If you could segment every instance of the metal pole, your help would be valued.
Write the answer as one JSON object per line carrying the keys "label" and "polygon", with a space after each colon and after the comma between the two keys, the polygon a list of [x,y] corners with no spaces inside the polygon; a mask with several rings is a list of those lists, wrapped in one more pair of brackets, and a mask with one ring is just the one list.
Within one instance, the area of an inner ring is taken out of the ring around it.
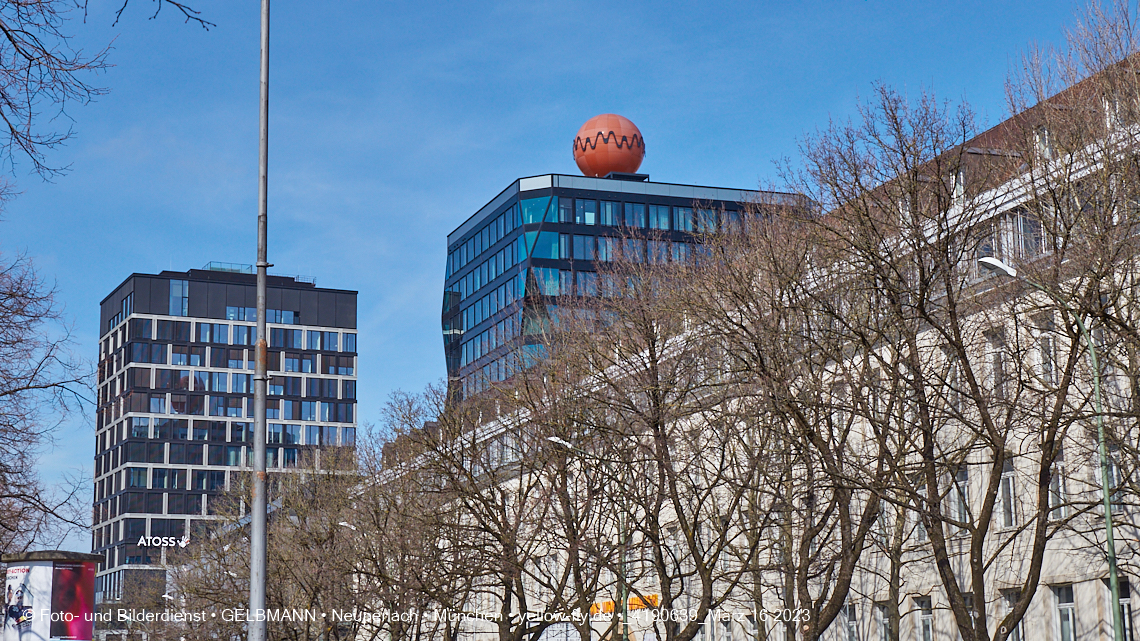
{"label": "metal pole", "polygon": [[1120,603],[1120,589],[1114,538],[1111,493],[1111,481],[1109,471],[1109,461],[1106,446],[1100,380],[1099,364],[1093,340],[1079,315],[1074,313],[1074,317],[1089,350],[1089,358],[1093,373],[1094,396],[1099,455],[1100,459],[1103,507],[1105,514],[1105,530],[1110,589],[1112,600],[1114,641],[1124,641],[1122,614]]}
{"label": "metal pole", "polygon": [[619,567],[620,569],[621,594],[622,604],[621,612],[622,620],[622,632],[621,641],[629,641],[628,618],[629,594],[626,572],[626,553],[628,541],[625,520],[626,516],[624,494],[623,492],[621,503],[622,503],[618,516],[619,519],[618,526],[621,539],[621,543],[619,552],[621,555]]}
{"label": "metal pole", "polygon": [[1007,276],[1021,281],[1046,295],[1073,316],[1088,350],[1090,363],[1093,373],[1094,401],[1101,472],[1102,496],[1105,522],[1106,552],[1109,569],[1109,583],[1112,600],[1114,641],[1124,641],[1122,613],[1120,607],[1120,587],[1115,546],[1108,456],[1106,447],[1101,393],[1099,363],[1094,342],[1079,313],[1075,312],[1061,296],[1042,285],[1022,276],[1018,276],[1016,270],[996,258],[987,257],[979,259],[979,263],[987,268],[994,269]]}
{"label": "metal pole", "polygon": [[1105,439],[1099,365],[1095,344],[1080,315],[1072,309],[1062,297],[1043,286],[1022,276],[1024,282],[1047,295],[1073,316],[1088,350],[1090,365],[1092,369],[1094,393],[1094,405],[1101,473],[1102,498],[1105,520],[1106,550],[1109,569],[1109,585],[1112,598],[1114,641],[1124,641],[1122,614],[1120,604],[1120,587],[1114,538],[1114,529],[1112,512],[1111,487],[1108,457]]}
{"label": "metal pole", "polygon": [[255,349],[253,462],[253,478],[250,546],[250,611],[252,620],[248,622],[248,641],[266,641],[266,623],[265,618],[267,553],[266,440],[267,360],[266,302],[267,260],[267,173],[268,151],[269,51],[269,0],[261,0],[260,132],[259,149],[259,193],[257,274],[256,279],[257,333]]}

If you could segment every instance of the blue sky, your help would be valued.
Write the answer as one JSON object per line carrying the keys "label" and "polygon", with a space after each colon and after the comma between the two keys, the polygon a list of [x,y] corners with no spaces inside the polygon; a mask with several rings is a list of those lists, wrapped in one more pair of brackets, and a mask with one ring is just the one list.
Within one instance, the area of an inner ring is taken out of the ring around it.
{"label": "blue sky", "polygon": [[[833,118],[844,120],[878,80],[912,93],[931,87],[941,98],[968,100],[990,125],[1003,119],[1005,76],[1030,43],[1058,43],[1078,4],[1070,1],[925,3],[873,0],[783,3],[765,2],[363,2],[319,3],[277,0],[273,7],[271,58],[270,259],[278,273],[312,275],[320,286],[359,290],[360,420],[374,422],[391,390],[416,390],[445,374],[439,324],[446,234],[519,176],[577,172],[570,146],[579,125],[598,113],[621,113],[637,123],[648,143],[642,171],[658,181],[750,188],[775,181],[774,161],[797,156],[797,139]],[[198,268],[210,261],[252,263],[257,237],[258,1],[188,0],[216,25],[208,31],[181,21],[169,7],[152,21],[153,3],[133,0],[118,25],[111,27],[117,2],[92,2],[86,22],[72,22],[77,45],[91,50],[112,40],[111,69],[92,81],[111,90],[96,103],[68,109],[77,136],[47,159],[71,172],[47,184],[18,166],[15,177],[21,193],[0,218],[0,253],[26,252],[55,284],[82,354],[95,357],[99,301],[132,272]],[[49,481],[70,468],[91,475],[93,422],[86,416],[65,424],[40,467]]]}

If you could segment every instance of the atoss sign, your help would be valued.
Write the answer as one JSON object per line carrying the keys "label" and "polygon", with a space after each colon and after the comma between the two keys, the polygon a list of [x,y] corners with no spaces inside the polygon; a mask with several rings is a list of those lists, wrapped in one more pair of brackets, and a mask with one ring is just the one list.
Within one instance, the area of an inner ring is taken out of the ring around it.
{"label": "atoss sign", "polygon": [[90,641],[93,637],[94,583],[96,555],[51,551],[4,556],[3,561],[8,564],[4,590],[3,641],[38,641],[59,640]]}
{"label": "atoss sign", "polygon": [[175,537],[171,537],[151,536],[153,537],[141,536],[137,544],[140,547],[171,547],[176,546],[184,548],[189,544],[189,536],[188,534],[180,539]]}

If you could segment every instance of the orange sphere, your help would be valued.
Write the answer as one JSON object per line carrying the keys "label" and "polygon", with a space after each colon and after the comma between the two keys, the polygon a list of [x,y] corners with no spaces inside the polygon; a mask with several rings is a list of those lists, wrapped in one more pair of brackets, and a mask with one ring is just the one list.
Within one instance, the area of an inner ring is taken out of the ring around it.
{"label": "orange sphere", "polygon": [[602,114],[589,119],[580,129],[574,142],[573,152],[575,161],[584,175],[594,177],[603,177],[611,172],[628,173],[635,173],[640,166],[645,154],[645,141],[639,129],[627,118],[614,114]]}

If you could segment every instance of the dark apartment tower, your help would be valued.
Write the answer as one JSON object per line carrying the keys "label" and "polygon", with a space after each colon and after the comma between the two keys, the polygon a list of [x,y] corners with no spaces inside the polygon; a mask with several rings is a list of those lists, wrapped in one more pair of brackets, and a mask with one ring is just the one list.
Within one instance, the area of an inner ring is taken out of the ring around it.
{"label": "dark apartment tower", "polygon": [[[226,488],[239,488],[247,482],[252,469],[254,347],[256,340],[256,280],[249,266],[212,263],[200,270],[131,275],[101,302],[92,549],[106,558],[98,567],[96,590],[100,602],[121,601],[125,586],[165,579],[166,548],[161,544],[203,531],[214,518]],[[310,469],[351,468],[356,434],[357,362],[357,292],[322,288],[300,277],[269,276],[267,293],[270,382],[267,409],[267,469],[275,475]]]}
{"label": "dark apartment tower", "polygon": [[529,355],[517,352],[537,349],[530,337],[542,324],[526,322],[552,297],[562,295],[593,296],[597,293],[596,266],[619,254],[654,263],[688,261],[699,232],[712,231],[739,218],[746,203],[764,205],[797,205],[803,200],[790,194],[648,182],[648,176],[637,174],[611,174],[609,178],[557,175],[544,175],[518,179],[449,235],[442,317],[443,342],[451,396],[456,399],[478,393],[489,384],[509,378],[513,362],[526,362]]}

